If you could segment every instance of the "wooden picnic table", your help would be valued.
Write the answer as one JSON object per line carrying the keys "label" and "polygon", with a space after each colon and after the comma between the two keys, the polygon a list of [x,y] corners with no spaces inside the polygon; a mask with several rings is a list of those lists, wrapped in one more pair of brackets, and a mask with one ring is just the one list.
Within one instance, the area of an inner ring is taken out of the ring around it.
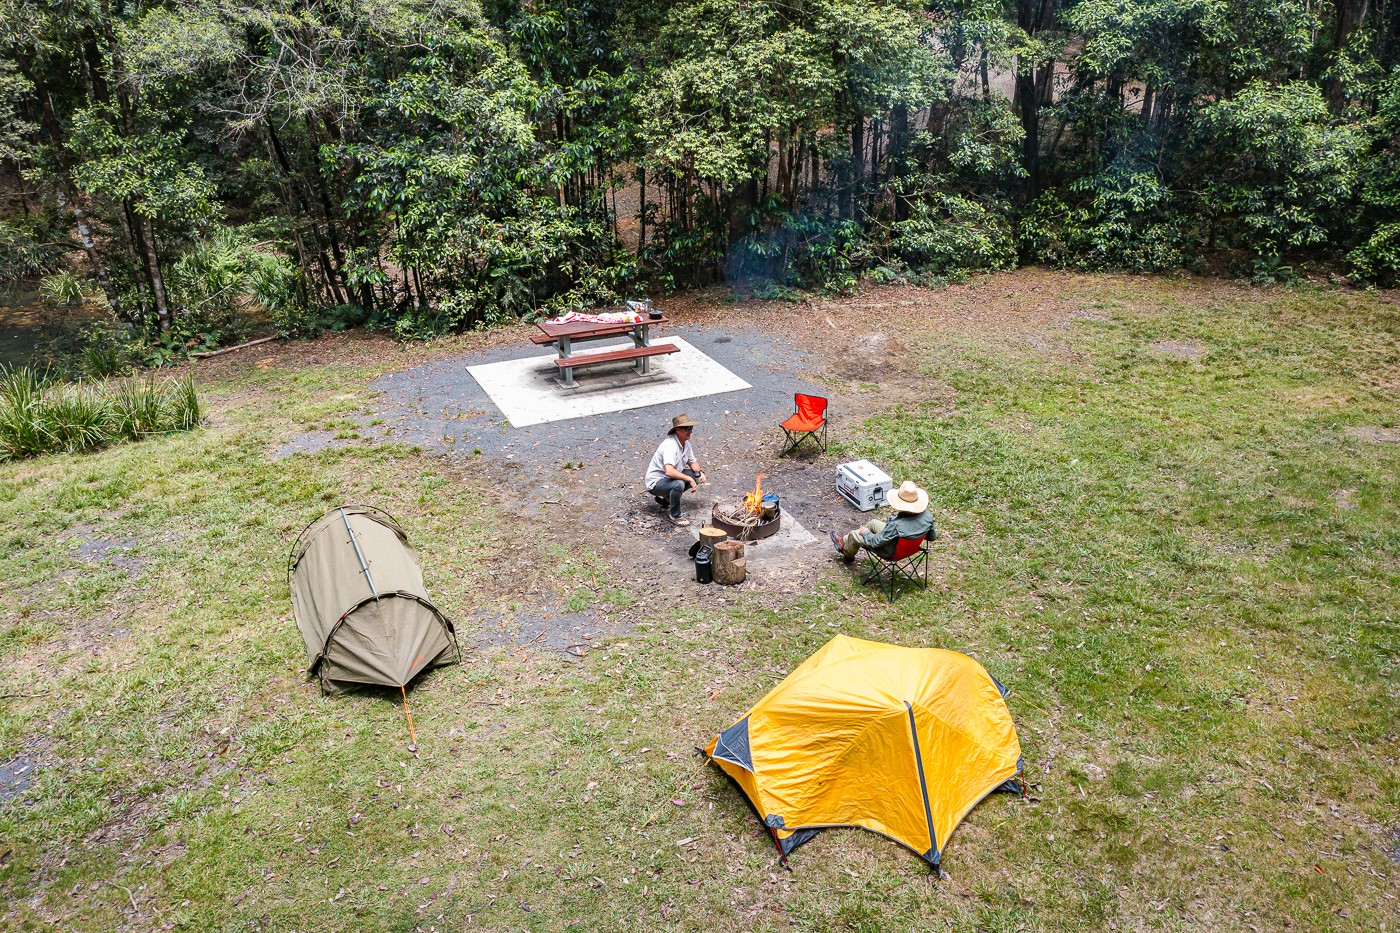
{"label": "wooden picnic table", "polygon": [[[553,344],[557,352],[555,363],[561,373],[563,386],[572,387],[577,385],[573,378],[573,368],[631,359],[641,375],[649,372],[649,357],[678,351],[677,347],[670,343],[654,345],[650,342],[650,327],[668,322],[664,315],[659,317],[646,317],[636,322],[596,322],[578,321],[566,323],[542,321],[536,325],[542,333],[531,337],[532,342],[541,345]],[[574,344],[613,337],[622,335],[631,336],[633,348],[607,352],[574,356]]]}

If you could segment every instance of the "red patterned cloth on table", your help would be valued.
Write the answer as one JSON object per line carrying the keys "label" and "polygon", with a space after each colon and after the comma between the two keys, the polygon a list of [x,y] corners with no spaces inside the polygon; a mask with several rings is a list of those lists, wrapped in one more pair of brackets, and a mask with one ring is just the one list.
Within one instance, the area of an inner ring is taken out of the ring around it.
{"label": "red patterned cloth on table", "polygon": [[605,312],[593,314],[578,312],[568,312],[551,319],[549,323],[562,324],[578,322],[601,323],[640,323],[646,319],[640,313],[628,311],[620,312]]}

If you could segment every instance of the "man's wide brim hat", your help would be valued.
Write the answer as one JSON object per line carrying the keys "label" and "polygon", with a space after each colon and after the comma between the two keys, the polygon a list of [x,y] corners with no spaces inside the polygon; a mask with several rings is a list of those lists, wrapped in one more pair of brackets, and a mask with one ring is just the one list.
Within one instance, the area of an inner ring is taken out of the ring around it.
{"label": "man's wide brim hat", "polygon": [[690,420],[687,414],[682,414],[675,416],[672,420],[672,426],[667,434],[674,434],[677,429],[684,428],[691,428],[695,427],[696,423]]}
{"label": "man's wide brim hat", "polygon": [[929,502],[928,492],[917,486],[913,481],[905,480],[889,497],[886,504],[896,511],[916,514],[921,513],[927,509]]}

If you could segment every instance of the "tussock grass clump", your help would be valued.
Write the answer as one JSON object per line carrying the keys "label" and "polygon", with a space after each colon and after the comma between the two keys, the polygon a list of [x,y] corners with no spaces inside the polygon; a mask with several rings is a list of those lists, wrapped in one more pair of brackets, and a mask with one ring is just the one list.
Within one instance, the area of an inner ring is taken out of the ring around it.
{"label": "tussock grass clump", "polygon": [[109,383],[66,383],[31,367],[0,368],[0,461],[15,460],[47,453],[86,451],[122,441],[137,440],[144,436],[193,429],[201,419],[199,400],[191,377],[163,380],[132,378]]}

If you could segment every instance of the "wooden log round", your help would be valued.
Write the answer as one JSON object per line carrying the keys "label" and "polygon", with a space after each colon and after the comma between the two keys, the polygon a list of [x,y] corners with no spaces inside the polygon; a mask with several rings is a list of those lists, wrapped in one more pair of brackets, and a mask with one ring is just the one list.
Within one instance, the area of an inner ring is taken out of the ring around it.
{"label": "wooden log round", "polygon": [[727,533],[720,529],[711,525],[706,525],[701,527],[699,534],[699,538],[701,545],[713,549],[719,544],[728,538]]}
{"label": "wooden log round", "polygon": [[743,543],[738,541],[725,541],[716,545],[714,553],[714,580],[720,584],[732,585],[742,583],[746,574],[745,548]]}

